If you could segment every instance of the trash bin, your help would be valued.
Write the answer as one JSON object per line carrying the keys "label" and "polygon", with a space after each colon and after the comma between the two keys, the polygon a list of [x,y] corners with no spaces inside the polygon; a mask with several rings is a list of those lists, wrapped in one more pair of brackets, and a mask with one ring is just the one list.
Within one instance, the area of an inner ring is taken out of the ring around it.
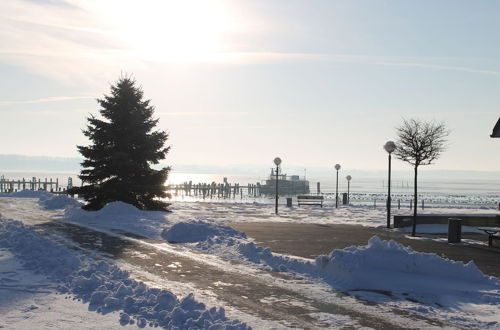
{"label": "trash bin", "polygon": [[451,243],[457,243],[461,242],[461,233],[462,219],[456,218],[448,218],[448,242]]}
{"label": "trash bin", "polygon": [[291,207],[293,206],[292,203],[292,198],[286,198],[286,205],[287,207]]}
{"label": "trash bin", "polygon": [[348,194],[346,193],[342,193],[342,203],[343,205],[347,205],[348,203]]}

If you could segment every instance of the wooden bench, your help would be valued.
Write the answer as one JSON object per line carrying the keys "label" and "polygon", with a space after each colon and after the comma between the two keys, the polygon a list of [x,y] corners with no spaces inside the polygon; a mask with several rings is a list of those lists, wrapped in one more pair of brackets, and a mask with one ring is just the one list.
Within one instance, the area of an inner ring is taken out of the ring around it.
{"label": "wooden bench", "polygon": [[305,205],[318,205],[322,207],[324,198],[323,196],[318,196],[304,195],[302,196],[297,196],[298,206]]}
{"label": "wooden bench", "polygon": [[491,247],[494,239],[500,240],[500,236],[496,235],[496,234],[500,233],[500,228],[498,227],[479,227],[477,228],[483,231],[489,235],[488,240],[488,246]]}

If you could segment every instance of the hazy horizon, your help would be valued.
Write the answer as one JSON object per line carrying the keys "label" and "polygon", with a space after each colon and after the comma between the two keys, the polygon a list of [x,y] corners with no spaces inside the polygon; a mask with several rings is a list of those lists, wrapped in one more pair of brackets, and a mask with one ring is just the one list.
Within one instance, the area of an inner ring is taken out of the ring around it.
{"label": "hazy horizon", "polygon": [[[77,174],[81,169],[81,158],[16,155],[8,155],[0,154],[0,175],[5,174],[8,178],[8,173],[16,172],[73,173]],[[232,175],[238,176],[243,175],[254,176],[266,178],[273,166],[265,163],[257,164],[208,165],[192,164],[171,164],[163,162],[156,167],[165,166],[171,166],[173,172],[180,173]],[[422,166],[419,171],[421,179],[472,180],[500,180],[500,171],[475,171],[438,169],[432,166]],[[291,175],[323,177],[335,176],[335,169],[331,166],[300,166],[300,164],[282,164],[283,173]],[[348,168],[342,167],[338,173],[342,180],[348,174],[356,178],[377,178],[386,179],[387,169],[377,169],[365,170],[357,168]],[[412,179],[413,169],[406,165],[406,169],[392,171],[392,175],[396,180],[401,178]]]}

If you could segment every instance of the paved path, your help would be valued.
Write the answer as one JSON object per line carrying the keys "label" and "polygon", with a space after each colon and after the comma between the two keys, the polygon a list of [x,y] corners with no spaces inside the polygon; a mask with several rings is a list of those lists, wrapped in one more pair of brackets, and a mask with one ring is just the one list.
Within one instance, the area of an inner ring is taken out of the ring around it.
{"label": "paved path", "polygon": [[[350,327],[367,327],[375,329],[404,329],[408,323],[420,327],[441,327],[450,325],[401,311],[386,309],[379,310],[376,305],[357,302],[358,307],[353,309],[349,303],[342,304],[344,294],[330,289],[334,301],[326,301],[309,294],[307,289],[300,291],[300,287],[306,288],[310,284],[303,280],[292,279],[280,273],[261,271],[254,273],[243,273],[235,267],[234,271],[203,262],[203,255],[198,259],[182,255],[182,251],[175,254],[175,246],[164,243],[168,248],[163,251],[152,245],[160,242],[141,238],[129,239],[96,231],[70,224],[58,222],[47,222],[35,226],[41,234],[61,235],[83,250],[127,264],[132,267],[132,273],[140,279],[146,272],[168,281],[171,285],[185,283],[196,288],[201,292],[208,292],[216,297],[218,301],[261,319],[277,322],[284,327],[310,329],[327,327],[327,324],[312,317],[312,313],[320,313],[350,317]],[[398,315],[398,321],[391,319],[390,315]],[[138,273],[134,274],[133,267],[139,269]]]}
{"label": "paved path", "polygon": [[[240,223],[231,225],[236,229],[243,231],[249,236],[253,238],[260,244],[271,248],[274,252],[294,255],[309,258],[314,258],[321,254],[328,254],[335,249],[340,249],[353,245],[366,245],[368,240],[375,235],[383,239],[391,239],[411,247],[417,251],[437,254],[454,260],[466,262],[473,260],[478,267],[485,273],[493,276],[500,277],[500,247],[489,247],[483,244],[470,244],[466,243],[454,244],[448,244],[444,235],[421,235],[422,238],[430,238],[434,240],[416,239],[407,239],[407,234],[397,231],[356,225],[338,224],[327,225],[323,224],[262,223]],[[470,239],[487,243],[487,236],[478,234],[462,234],[463,240]],[[439,237],[444,240],[438,241]]]}

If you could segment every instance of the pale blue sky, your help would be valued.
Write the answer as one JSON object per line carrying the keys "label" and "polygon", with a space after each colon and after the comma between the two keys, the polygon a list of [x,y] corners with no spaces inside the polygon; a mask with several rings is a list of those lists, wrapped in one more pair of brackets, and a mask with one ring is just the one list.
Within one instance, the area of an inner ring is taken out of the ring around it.
{"label": "pale blue sky", "polygon": [[[405,118],[415,117],[445,121],[451,130],[449,149],[432,169],[500,171],[500,139],[490,139],[489,135],[500,114],[500,1],[378,1],[374,0],[324,1],[265,0],[259,1],[100,1],[96,0],[40,1],[0,1],[0,81],[1,154],[15,154],[78,157],[75,145],[87,143],[81,133],[87,115],[98,111],[96,99],[109,91],[109,85],[124,72],[134,75],[156,107],[161,127],[171,133],[172,150],[166,161],[171,164],[206,164],[210,165],[271,164],[274,156],[280,156],[285,164],[307,167],[332,167],[337,162],[347,169],[384,169],[387,161],[382,145],[389,139],[395,139],[394,128]],[[407,165],[395,161],[394,169],[406,169]]]}

